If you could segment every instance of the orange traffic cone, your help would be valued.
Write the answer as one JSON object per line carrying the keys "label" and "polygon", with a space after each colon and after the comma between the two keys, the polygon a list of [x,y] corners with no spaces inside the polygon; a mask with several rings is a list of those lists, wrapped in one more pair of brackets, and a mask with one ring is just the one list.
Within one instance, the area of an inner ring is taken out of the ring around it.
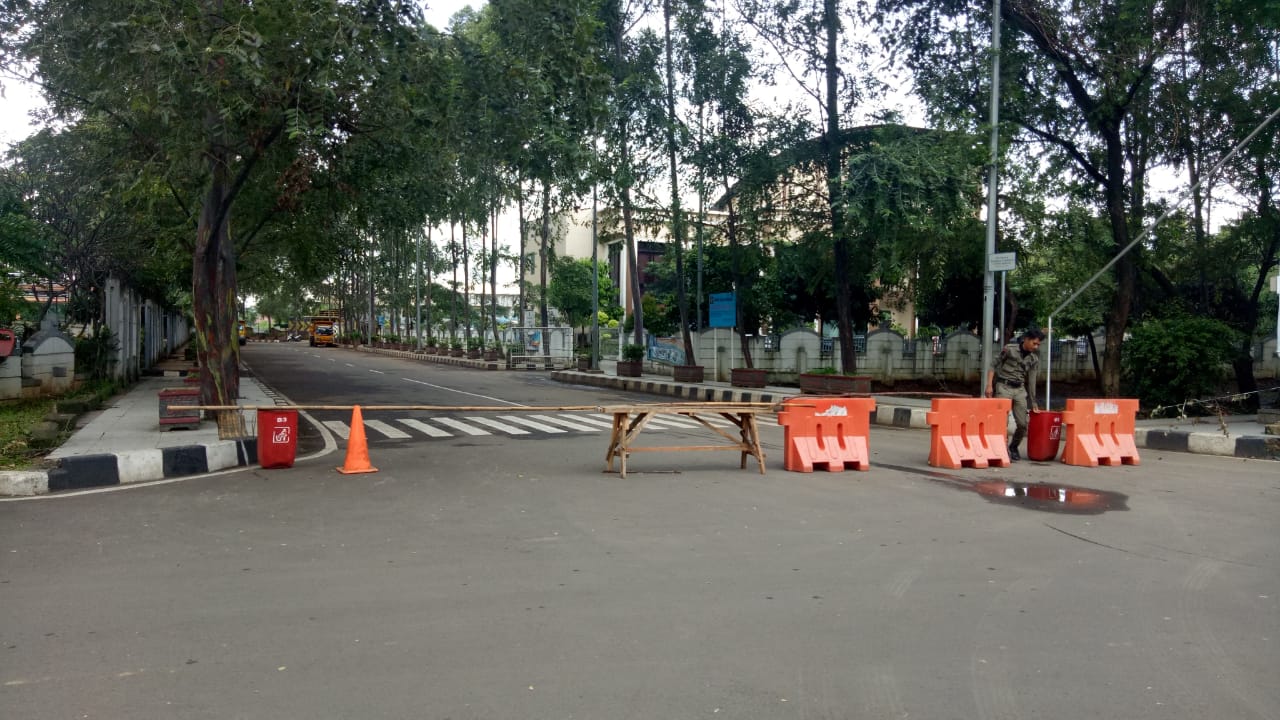
{"label": "orange traffic cone", "polygon": [[336,469],[341,473],[346,474],[372,473],[379,471],[372,466],[369,457],[360,407],[356,405],[353,410],[349,440],[344,466]]}

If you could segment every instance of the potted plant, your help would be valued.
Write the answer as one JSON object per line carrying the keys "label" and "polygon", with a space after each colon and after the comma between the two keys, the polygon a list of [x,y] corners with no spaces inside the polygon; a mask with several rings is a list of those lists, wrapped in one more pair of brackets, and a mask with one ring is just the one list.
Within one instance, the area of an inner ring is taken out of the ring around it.
{"label": "potted plant", "polygon": [[766,370],[761,368],[732,368],[730,371],[730,384],[735,387],[754,388],[764,388],[766,384],[767,376]]}
{"label": "potted plant", "polygon": [[871,377],[867,376],[859,376],[841,375],[833,366],[814,369],[799,375],[799,386],[802,394],[840,395],[851,394],[870,394]]}
{"label": "potted plant", "polygon": [[622,355],[623,359],[617,362],[617,375],[621,377],[640,377],[642,373],[643,363],[646,351],[645,346],[637,344],[625,344],[622,349]]}
{"label": "potted plant", "polygon": [[479,338],[473,337],[467,340],[467,353],[466,355],[468,359],[478,359],[481,357],[484,346],[483,340]]}
{"label": "potted plant", "polygon": [[485,361],[495,361],[499,359],[500,349],[497,345],[486,345],[483,349],[482,356]]}
{"label": "potted plant", "polygon": [[691,383],[702,383],[704,379],[704,368],[700,365],[673,365],[673,379],[676,382]]}
{"label": "potted plant", "polygon": [[451,341],[451,345],[450,356],[455,357],[462,357],[465,353],[463,341],[454,339],[456,340]]}

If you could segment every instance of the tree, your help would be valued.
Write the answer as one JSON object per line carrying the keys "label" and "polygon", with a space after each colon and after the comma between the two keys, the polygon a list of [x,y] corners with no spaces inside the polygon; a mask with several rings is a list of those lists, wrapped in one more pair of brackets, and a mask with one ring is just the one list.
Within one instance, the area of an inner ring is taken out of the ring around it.
{"label": "tree", "polygon": [[[583,330],[590,326],[592,317],[596,307],[596,298],[593,294],[592,274],[595,269],[589,259],[558,258],[553,266],[551,280],[548,286],[547,302],[558,310],[566,322],[571,326]],[[600,298],[607,298],[611,296],[613,288],[604,266],[600,266],[598,278]]]}
{"label": "tree", "polygon": [[[354,133],[367,131],[374,119],[362,115],[368,94],[391,87],[378,81],[389,73],[399,79],[398,53],[407,53],[413,36],[404,25],[417,16],[413,3],[390,0],[371,2],[320,0],[304,7],[286,3],[228,3],[223,0],[182,0],[172,3],[49,0],[6,4],[2,19],[9,36],[5,44],[21,48],[16,59],[33,62],[54,114],[71,123],[90,118],[124,129],[143,166],[171,181],[179,207],[193,208],[192,291],[198,352],[202,365],[202,402],[229,405],[238,394],[237,345],[234,338],[237,267],[231,219],[239,198],[260,173],[294,166],[294,159],[312,167]],[[181,182],[196,177],[199,185]]]}
{"label": "tree", "polygon": [[[999,15],[1005,29],[1001,51],[1002,119],[1015,125],[1051,155],[1054,169],[1071,169],[1078,187],[1103,209],[1110,229],[1109,255],[1114,256],[1127,247],[1145,218],[1147,173],[1153,156],[1148,133],[1143,131],[1152,109],[1151,92],[1187,21],[1191,3],[1136,0],[1102,3],[1081,3],[1070,0],[1004,0]],[[938,116],[949,116],[954,124],[978,124],[986,90],[985,38],[989,36],[990,5],[979,0],[887,0],[880,6],[884,12],[901,11],[885,35],[897,38],[896,50],[903,51],[927,102]],[[1121,347],[1136,297],[1137,271],[1144,263],[1140,247],[1120,258],[1113,268],[1114,286],[1105,320],[1106,346],[1101,371],[1102,392],[1110,397],[1119,394]]]}

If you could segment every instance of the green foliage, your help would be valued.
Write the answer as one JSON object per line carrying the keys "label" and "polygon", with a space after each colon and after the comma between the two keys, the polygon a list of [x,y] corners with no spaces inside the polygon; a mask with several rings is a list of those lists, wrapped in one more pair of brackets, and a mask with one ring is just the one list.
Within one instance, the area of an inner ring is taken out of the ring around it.
{"label": "green foliage", "polygon": [[1132,335],[1123,346],[1123,367],[1125,384],[1146,406],[1163,406],[1179,404],[1185,400],[1209,397],[1218,389],[1239,342],[1238,333],[1223,323],[1205,318],[1179,317],[1144,321],[1133,328]]}
{"label": "green foliage", "polygon": [[[557,258],[551,269],[552,276],[547,288],[547,302],[559,311],[567,323],[573,327],[584,328],[590,324],[593,311],[596,305],[592,281],[593,266],[589,259]],[[598,281],[600,304],[603,309],[613,304],[609,300],[616,295],[605,265],[601,264]],[[601,322],[607,322],[607,315],[602,308],[601,313],[605,319]]]}
{"label": "green foliage", "polygon": [[118,349],[118,342],[115,336],[109,328],[104,326],[99,329],[96,335],[77,338],[74,350],[76,372],[86,372],[91,379],[99,380],[107,378],[115,361],[115,354]]}
{"label": "green foliage", "polygon": [[639,361],[644,359],[646,353],[646,349],[644,345],[634,344],[625,344],[622,349],[622,356],[625,361]]}

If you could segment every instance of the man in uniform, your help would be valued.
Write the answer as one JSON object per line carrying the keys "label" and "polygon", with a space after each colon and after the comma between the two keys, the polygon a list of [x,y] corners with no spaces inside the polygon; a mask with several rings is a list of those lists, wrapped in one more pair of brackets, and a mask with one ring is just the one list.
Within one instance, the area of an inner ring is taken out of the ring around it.
{"label": "man in uniform", "polygon": [[1038,411],[1035,389],[1039,364],[1038,351],[1045,335],[1035,328],[1025,332],[1016,343],[1007,344],[1002,349],[987,377],[987,397],[1010,398],[1015,422],[1015,429],[1008,448],[1010,459],[1014,461],[1022,460],[1018,447],[1027,434],[1029,411]]}

